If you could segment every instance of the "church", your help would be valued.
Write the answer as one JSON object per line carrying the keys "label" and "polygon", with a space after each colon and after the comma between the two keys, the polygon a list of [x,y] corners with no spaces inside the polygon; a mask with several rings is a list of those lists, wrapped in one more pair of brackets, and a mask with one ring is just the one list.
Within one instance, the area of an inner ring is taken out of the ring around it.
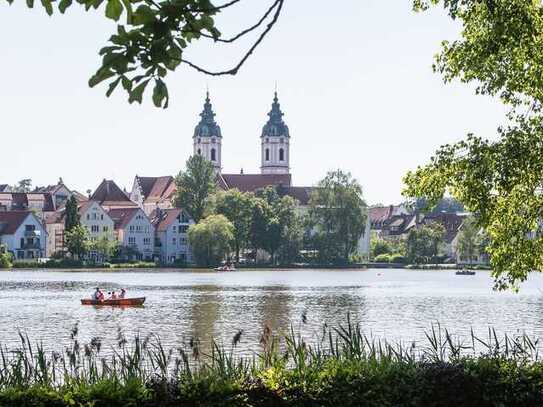
{"label": "church", "polygon": [[195,129],[193,137],[193,154],[201,155],[212,163],[217,175],[218,186],[224,190],[236,188],[244,192],[253,192],[258,189],[270,186],[277,187],[280,194],[293,196],[303,206],[307,205],[311,194],[311,187],[292,187],[292,177],[290,171],[290,136],[289,129],[284,121],[277,94],[275,91],[271,109],[268,115],[268,120],[263,127],[260,138],[261,142],[260,154],[261,158],[260,174],[246,174],[242,172],[238,174],[227,174],[222,172],[222,133],[219,125],[216,121],[208,91],[202,112],[200,116],[200,120]]}

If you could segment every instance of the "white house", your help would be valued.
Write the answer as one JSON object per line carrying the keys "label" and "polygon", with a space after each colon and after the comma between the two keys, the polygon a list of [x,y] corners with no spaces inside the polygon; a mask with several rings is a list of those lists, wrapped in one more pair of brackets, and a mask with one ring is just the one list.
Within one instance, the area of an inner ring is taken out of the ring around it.
{"label": "white house", "polygon": [[32,211],[8,211],[6,212],[0,212],[0,244],[7,246],[8,252],[12,253],[16,260],[35,259],[45,257],[46,249],[47,234],[45,228],[37,216]]}
{"label": "white house", "polygon": [[115,229],[114,226],[114,222],[107,212],[102,208],[98,202],[94,201],[87,201],[79,206],[78,212],[80,217],[80,223],[89,231],[89,238],[91,241],[95,241],[102,237],[113,238]]}
{"label": "white house", "polygon": [[142,260],[152,260],[154,251],[155,230],[149,219],[141,208],[138,207],[134,208],[122,208],[110,209],[108,212],[109,217],[113,220],[115,233],[121,246],[134,250],[134,255],[129,256]]}
{"label": "white house", "polygon": [[184,210],[176,208],[172,209],[163,209],[157,208],[151,215],[151,221],[156,231],[156,242],[155,253],[159,256],[161,263],[173,263],[177,261],[189,263],[193,262],[191,249],[188,240],[188,229],[194,222]]}

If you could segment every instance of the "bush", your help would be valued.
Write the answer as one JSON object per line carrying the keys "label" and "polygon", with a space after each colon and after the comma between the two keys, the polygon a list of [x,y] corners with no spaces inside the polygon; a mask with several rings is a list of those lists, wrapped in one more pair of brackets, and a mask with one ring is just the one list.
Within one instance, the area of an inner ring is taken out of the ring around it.
{"label": "bush", "polygon": [[383,263],[390,263],[391,261],[391,256],[388,254],[380,254],[376,256],[375,255],[374,262]]}
{"label": "bush", "polygon": [[393,254],[391,255],[390,256],[390,262],[393,263],[404,264],[406,261],[406,257],[400,254]]}

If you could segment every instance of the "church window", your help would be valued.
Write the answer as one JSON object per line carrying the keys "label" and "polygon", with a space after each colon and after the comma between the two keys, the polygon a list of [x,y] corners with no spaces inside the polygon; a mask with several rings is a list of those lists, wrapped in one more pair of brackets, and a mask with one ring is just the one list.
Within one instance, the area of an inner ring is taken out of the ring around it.
{"label": "church window", "polygon": [[284,149],[281,148],[279,151],[279,159],[280,161],[284,161]]}
{"label": "church window", "polygon": [[216,161],[216,151],[213,147],[211,150],[211,161]]}
{"label": "church window", "polygon": [[269,149],[266,149],[265,152],[265,160],[268,161],[269,161],[270,157],[269,159]]}
{"label": "church window", "polygon": [[198,149],[197,152],[198,155],[201,155],[201,149]]}

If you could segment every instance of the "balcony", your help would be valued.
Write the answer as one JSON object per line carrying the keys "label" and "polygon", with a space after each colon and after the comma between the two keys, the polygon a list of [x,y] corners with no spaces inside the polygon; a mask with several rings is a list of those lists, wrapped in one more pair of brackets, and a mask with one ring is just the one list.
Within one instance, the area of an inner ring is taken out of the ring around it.
{"label": "balcony", "polygon": [[24,235],[26,237],[41,237],[41,231],[37,230],[25,230]]}

